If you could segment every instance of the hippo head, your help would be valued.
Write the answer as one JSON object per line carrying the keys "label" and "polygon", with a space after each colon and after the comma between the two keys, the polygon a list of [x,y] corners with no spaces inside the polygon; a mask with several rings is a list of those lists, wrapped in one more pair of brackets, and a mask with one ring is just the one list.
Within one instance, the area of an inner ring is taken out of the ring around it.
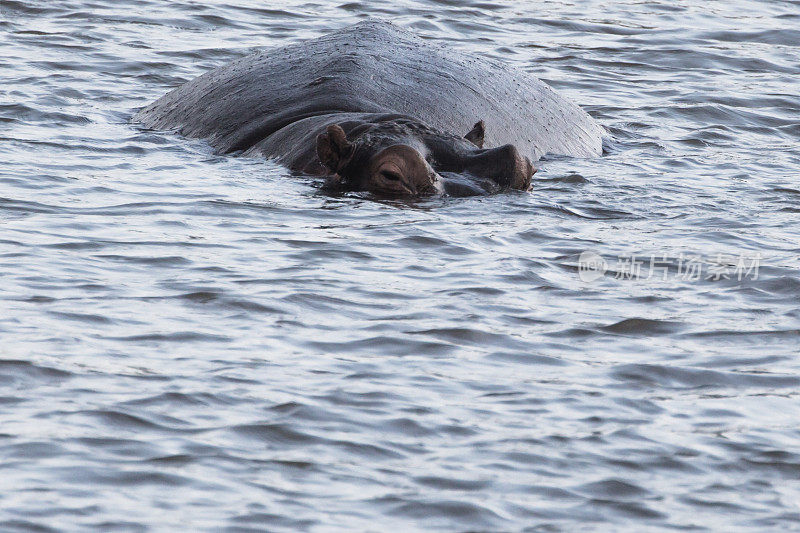
{"label": "hippo head", "polygon": [[366,190],[387,195],[420,196],[445,192],[475,194],[505,189],[529,190],[531,177],[535,171],[529,159],[521,155],[512,144],[490,149],[483,149],[484,124],[481,120],[463,137],[445,134],[432,129],[415,119],[393,115],[368,122],[329,125],[317,138],[317,156],[338,186],[351,190]]}

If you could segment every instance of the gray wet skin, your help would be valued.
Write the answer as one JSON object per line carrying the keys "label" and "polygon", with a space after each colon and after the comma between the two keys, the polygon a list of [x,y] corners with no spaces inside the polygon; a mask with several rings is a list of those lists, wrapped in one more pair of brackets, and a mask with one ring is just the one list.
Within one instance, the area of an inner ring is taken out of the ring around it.
{"label": "gray wet skin", "polygon": [[473,57],[423,40],[385,21],[369,20],[313,40],[250,55],[191,80],[138,112],[132,120],[152,129],[176,129],[184,136],[205,138],[220,153],[236,152],[273,158],[300,173],[328,177],[328,186],[351,190],[369,190],[380,194],[414,196],[444,193],[459,196],[490,193],[510,189],[529,190],[534,168],[531,162],[548,153],[580,157],[600,155],[603,130],[590,116],[534,77],[494,61]]}

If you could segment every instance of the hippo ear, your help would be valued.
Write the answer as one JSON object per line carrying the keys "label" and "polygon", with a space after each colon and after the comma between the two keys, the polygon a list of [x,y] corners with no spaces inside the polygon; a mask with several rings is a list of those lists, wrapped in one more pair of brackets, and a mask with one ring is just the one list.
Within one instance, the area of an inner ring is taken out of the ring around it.
{"label": "hippo ear", "polygon": [[485,127],[485,123],[481,120],[474,125],[472,129],[463,137],[472,143],[479,148],[483,148],[484,143]]}
{"label": "hippo ear", "polygon": [[329,170],[332,173],[338,173],[349,161],[353,152],[353,146],[347,139],[344,130],[338,125],[329,125],[326,132],[317,136],[317,144],[316,148],[319,159]]}

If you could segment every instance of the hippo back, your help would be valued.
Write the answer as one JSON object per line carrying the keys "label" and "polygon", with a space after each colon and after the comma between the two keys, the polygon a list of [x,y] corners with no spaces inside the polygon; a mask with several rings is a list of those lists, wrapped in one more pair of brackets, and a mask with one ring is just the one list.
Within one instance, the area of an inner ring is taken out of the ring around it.
{"label": "hippo back", "polygon": [[369,20],[319,38],[284,47],[258,52],[211,71],[180,86],[135,115],[133,120],[153,129],[178,129],[184,136],[206,138],[217,151],[225,153],[249,148],[285,126],[307,117],[340,112],[396,113],[415,117],[436,129],[456,134],[466,134],[479,119],[486,124],[485,145],[491,147],[512,144],[535,160],[547,153],[581,157],[600,155],[603,130],[588,114],[533,76],[493,60],[470,56],[439,44],[423,40],[406,30],[384,21]]}

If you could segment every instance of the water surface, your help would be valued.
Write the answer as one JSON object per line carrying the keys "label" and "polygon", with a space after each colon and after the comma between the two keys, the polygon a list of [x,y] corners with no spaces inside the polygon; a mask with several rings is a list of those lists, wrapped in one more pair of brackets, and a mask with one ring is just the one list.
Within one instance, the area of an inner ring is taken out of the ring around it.
{"label": "water surface", "polygon": [[[292,0],[275,7],[261,1],[0,0],[0,487],[0,530],[98,530],[111,531],[217,530],[402,531],[426,530],[639,531],[650,530],[771,531],[799,529],[800,243],[800,1],[659,2],[497,2],[461,0],[321,3]],[[380,201],[357,195],[331,197],[267,160],[215,156],[204,142],[139,129],[127,122],[133,111],[194,76],[256,50],[317,36],[370,16],[379,16],[474,54],[499,58],[536,75],[582,105],[610,131],[604,157],[592,160],[553,158],[540,162],[533,192],[409,203]],[[606,273],[582,270],[581,256],[605,261]]]}

